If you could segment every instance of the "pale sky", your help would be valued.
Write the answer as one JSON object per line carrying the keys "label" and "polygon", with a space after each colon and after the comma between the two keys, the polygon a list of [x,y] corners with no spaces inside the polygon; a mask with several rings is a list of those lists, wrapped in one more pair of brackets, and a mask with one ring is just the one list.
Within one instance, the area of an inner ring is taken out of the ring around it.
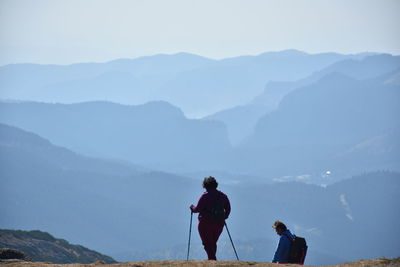
{"label": "pale sky", "polygon": [[79,62],[101,62],[119,58],[131,58],[162,53],[168,54],[186,52],[217,59],[242,55],[254,55],[269,51],[296,49],[311,53],[329,52],[350,53],[367,52],[382,52],[400,55],[400,0],[0,0],[0,65],[24,62],[51,64],[69,64]]}

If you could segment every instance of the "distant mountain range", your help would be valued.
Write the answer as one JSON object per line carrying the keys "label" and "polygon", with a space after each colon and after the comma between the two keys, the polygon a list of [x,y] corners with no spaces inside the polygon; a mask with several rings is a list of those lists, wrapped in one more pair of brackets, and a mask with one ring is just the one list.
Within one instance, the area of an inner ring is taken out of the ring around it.
{"label": "distant mountain range", "polygon": [[39,163],[44,168],[64,170],[78,170],[84,172],[118,175],[137,174],[145,172],[145,169],[127,162],[119,161],[96,159],[83,156],[62,147],[58,147],[53,145],[48,141],[33,133],[22,131],[16,128],[1,124],[0,125],[0,134],[2,149],[7,156],[2,159],[7,167],[18,161],[18,157],[23,157],[28,158],[36,163]]}
{"label": "distant mountain range", "polygon": [[[382,169],[400,169],[398,162],[400,153],[398,149],[400,138],[399,134],[400,124],[396,114],[400,114],[400,88],[398,84],[389,83],[393,76],[397,76],[397,72],[383,75],[374,79],[359,80],[337,73],[333,73],[324,77],[317,82],[293,91],[284,97],[277,110],[264,116],[258,121],[253,135],[239,149],[238,161],[245,162],[248,158],[252,159],[242,168],[256,170],[260,173],[274,173],[284,175],[288,173],[317,173],[332,169],[348,173],[356,174],[364,171]],[[362,155],[358,153],[359,160],[371,163],[366,165],[350,166],[354,163],[346,151],[352,151],[362,143],[366,146],[369,140],[380,137],[389,138],[394,142],[374,142],[375,146],[379,146],[381,160],[370,153]],[[385,156],[385,151],[391,153],[391,157]],[[346,165],[342,157],[346,153]]]}
{"label": "distant mountain range", "polygon": [[[40,229],[110,255],[119,260],[178,258],[185,254],[190,214],[188,207],[202,194],[201,178],[213,174],[220,182],[220,189],[230,197],[233,209],[228,223],[239,253],[249,260],[269,261],[278,238],[269,226],[277,219],[284,221],[294,233],[306,237],[310,247],[309,264],[324,265],[365,258],[398,257],[400,231],[392,224],[400,219],[397,210],[400,187],[400,57],[382,54],[362,54],[354,55],[322,54],[312,55],[292,50],[220,60],[213,60],[188,54],[162,55],[97,64],[77,64],[66,66],[19,64],[0,67],[0,167],[0,229]],[[227,252],[229,241],[226,236],[221,238],[220,258],[233,259],[231,252]],[[198,235],[193,234],[194,258],[204,258]],[[193,116],[208,115],[200,119],[188,119],[188,114]]]}
{"label": "distant mountain range", "polygon": [[262,94],[254,98],[250,105],[260,105],[267,106],[273,109],[277,108],[282,98],[290,92],[296,89],[313,84],[325,76],[334,73],[338,73],[359,80],[373,79],[385,74],[400,71],[400,57],[386,54],[374,55],[358,59],[348,59],[336,62],[329,66],[315,72],[311,75],[300,80],[294,81],[272,81],[267,84]]}
{"label": "distant mountain range", "polygon": [[205,118],[208,120],[215,120],[224,122],[227,126],[231,142],[236,145],[241,143],[252,134],[259,119],[266,114],[278,109],[280,103],[285,96],[291,92],[303,87],[310,86],[326,76],[337,73],[359,80],[367,80],[377,78],[384,75],[396,73],[400,73],[400,57],[383,54],[381,55],[373,55],[363,58],[348,59],[336,62],[327,67],[315,72],[311,75],[302,79],[294,81],[269,81],[265,87],[264,92],[257,96],[250,102],[242,105],[218,112]]}
{"label": "distant mountain range", "polygon": [[254,56],[244,56],[220,60],[213,60],[190,54],[182,53],[171,55],[158,55],[133,59],[122,59],[104,63],[95,63],[75,64],[67,66],[31,64],[13,64],[0,67],[1,98],[45,102],[73,103],[91,101],[105,100],[125,104],[142,104],[146,102],[162,100],[167,101],[181,108],[185,114],[191,117],[198,117],[212,114],[218,111],[246,103],[257,95],[261,93],[266,83],[270,81],[293,81],[301,79],[340,60],[363,58],[371,54],[344,55],[332,53],[320,54],[307,54],[293,49],[279,52],[269,52]]}
{"label": "distant mountain range", "polygon": [[[250,104],[220,112],[200,120],[186,118],[180,109],[166,102],[151,102],[141,105],[124,105],[108,102],[91,102],[75,104],[53,104],[33,102],[0,102],[0,122],[15,126],[39,134],[55,144],[89,156],[127,161],[147,168],[183,174],[213,171],[242,174],[263,177],[269,181],[283,177],[308,175],[318,184],[326,170],[337,177],[359,174],[364,171],[387,170],[400,171],[399,128],[400,101],[399,88],[400,58],[387,55],[374,55],[361,60],[347,60],[339,62],[299,82],[281,83],[275,89],[280,92],[282,98],[276,106]],[[272,90],[273,83],[266,87],[266,92]]]}
{"label": "distant mountain range", "polygon": [[[196,202],[202,191],[199,181],[166,173],[133,171],[127,174],[125,165],[120,172],[83,169],[75,162],[71,163],[65,155],[73,152],[56,147],[36,135],[2,124],[0,131],[0,166],[8,166],[0,170],[1,187],[0,228],[29,229],[41,229],[110,255],[119,260],[136,260],[145,257],[138,252],[161,251],[186,243],[190,216],[188,205]],[[271,258],[276,237],[269,225],[277,219],[284,221],[294,233],[307,238],[311,251],[309,264],[326,264],[363,258],[392,257],[397,255],[400,244],[397,238],[399,231],[390,227],[390,223],[397,220],[396,205],[400,190],[400,177],[398,173],[376,172],[346,180],[324,188],[319,186],[296,183],[221,185],[220,189],[230,196],[233,210],[228,223],[235,241],[242,240],[239,251],[249,259],[265,261]],[[263,247],[271,248],[263,254],[251,249],[260,245],[252,240],[265,238]],[[87,162],[88,158],[75,154],[73,161]],[[92,166],[104,163],[92,158]],[[199,243],[198,235],[193,234],[193,243]],[[64,158],[65,165],[59,165],[57,158]],[[378,232],[375,225],[381,225]],[[221,237],[222,242],[228,237]]]}
{"label": "distant mountain range", "polygon": [[225,126],[222,122],[213,122],[187,119],[179,109],[165,102],[151,102],[143,105],[129,106],[106,102],[92,102],[66,105],[62,104],[50,104],[30,102],[16,103],[1,102],[0,107],[0,122],[19,127],[36,133],[48,139],[55,144],[65,147],[86,155],[126,160],[155,169],[174,170],[198,170],[219,168],[224,157],[230,148],[230,146]]}
{"label": "distant mountain range", "polygon": [[48,233],[36,230],[34,231],[8,230],[0,230],[0,248],[11,248],[19,250],[25,253],[34,261],[58,263],[64,264],[69,263],[92,263],[98,261],[102,261],[106,263],[116,263],[116,261],[110,257],[106,256],[94,251],[88,249],[82,246],[69,244],[66,240],[54,238],[53,236]]}

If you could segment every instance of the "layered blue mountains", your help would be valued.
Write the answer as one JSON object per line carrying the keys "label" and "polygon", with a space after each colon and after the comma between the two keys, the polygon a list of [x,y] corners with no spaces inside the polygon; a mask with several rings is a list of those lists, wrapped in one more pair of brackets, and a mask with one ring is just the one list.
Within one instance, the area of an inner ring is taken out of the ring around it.
{"label": "layered blue mountains", "polygon": [[[232,213],[227,222],[242,260],[271,262],[278,238],[271,227],[275,220],[282,220],[293,233],[306,238],[310,249],[305,264],[325,265],[363,259],[400,256],[399,231],[393,226],[400,218],[398,203],[400,192],[400,56],[374,53],[347,55],[333,53],[309,54],[294,49],[278,52],[216,60],[185,53],[116,60],[104,63],[84,63],[65,66],[29,64],[13,64],[0,67],[0,229],[41,230],[108,255],[119,261],[185,259],[190,215],[189,205],[196,203],[202,192],[201,181],[205,176],[214,175],[219,182],[219,189],[231,198]],[[235,260],[228,236],[224,232],[219,241],[218,259]],[[196,231],[193,227],[193,259],[206,258]]]}
{"label": "layered blue mountains", "polygon": [[70,103],[103,100],[125,104],[137,104],[157,100],[165,100],[178,107],[191,117],[201,117],[224,109],[243,104],[243,101],[251,101],[254,95],[262,93],[263,88],[268,81],[291,81],[301,79],[319,70],[343,59],[362,58],[369,54],[349,55],[343,55],[332,53],[313,55],[294,50],[289,50],[280,52],[269,52],[256,56],[244,56],[219,60],[214,60],[191,54],[183,53],[172,55],[158,55],[133,59],[121,59],[104,63],[88,63],[65,66],[26,64],[11,64],[0,68],[0,78],[2,89],[2,98],[34,101]]}

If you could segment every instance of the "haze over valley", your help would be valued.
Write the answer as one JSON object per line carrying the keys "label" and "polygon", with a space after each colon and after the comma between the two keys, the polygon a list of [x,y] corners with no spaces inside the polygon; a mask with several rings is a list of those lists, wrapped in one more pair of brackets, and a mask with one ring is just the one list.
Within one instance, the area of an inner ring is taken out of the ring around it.
{"label": "haze over valley", "polygon": [[[392,224],[399,220],[398,204],[400,183],[400,56],[376,53],[343,54],[333,53],[311,54],[295,50],[286,50],[217,60],[186,53],[114,60],[104,63],[87,63],[68,65],[11,64],[0,67],[0,175],[1,183],[0,228],[45,231],[113,257],[117,261],[185,259],[190,203],[195,203],[202,192],[201,181],[205,176],[214,175],[220,183],[219,188],[230,197],[233,209],[228,223],[241,259],[252,261],[270,261],[275,248],[276,235],[270,227],[276,219],[283,220],[295,234],[306,237],[310,250],[306,263],[322,265],[369,258],[398,257],[400,232]],[[228,260],[235,259],[226,234],[220,238],[218,258]],[[192,258],[204,259],[199,238],[194,234]]]}

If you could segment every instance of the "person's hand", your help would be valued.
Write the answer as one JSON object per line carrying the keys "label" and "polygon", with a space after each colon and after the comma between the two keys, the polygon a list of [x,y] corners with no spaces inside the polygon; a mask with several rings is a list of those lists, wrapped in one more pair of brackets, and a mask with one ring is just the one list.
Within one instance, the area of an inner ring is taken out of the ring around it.
{"label": "person's hand", "polygon": [[192,212],[193,212],[193,211],[195,207],[193,204],[191,205],[189,206],[191,207],[189,207]]}

